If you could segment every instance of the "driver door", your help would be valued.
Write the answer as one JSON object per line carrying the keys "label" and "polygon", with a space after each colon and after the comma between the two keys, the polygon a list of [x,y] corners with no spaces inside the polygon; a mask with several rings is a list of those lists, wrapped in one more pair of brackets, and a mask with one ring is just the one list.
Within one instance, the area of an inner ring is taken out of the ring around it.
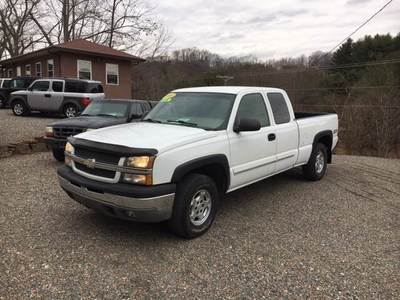
{"label": "driver door", "polygon": [[275,172],[276,162],[276,140],[274,137],[274,129],[271,125],[270,121],[270,117],[264,97],[261,93],[252,93],[243,96],[238,107],[236,115],[236,119],[245,118],[257,119],[261,125],[261,130],[250,132],[241,132],[237,133],[230,129],[228,135],[230,145],[231,159],[231,163],[233,175],[231,179],[231,189],[239,188],[240,186],[245,185],[272,174]]}
{"label": "driver door", "polygon": [[28,103],[31,109],[34,110],[49,110],[49,100],[48,100],[51,95],[49,91],[50,87],[50,81],[46,80],[39,80],[34,82],[32,86],[29,88],[28,99]]}

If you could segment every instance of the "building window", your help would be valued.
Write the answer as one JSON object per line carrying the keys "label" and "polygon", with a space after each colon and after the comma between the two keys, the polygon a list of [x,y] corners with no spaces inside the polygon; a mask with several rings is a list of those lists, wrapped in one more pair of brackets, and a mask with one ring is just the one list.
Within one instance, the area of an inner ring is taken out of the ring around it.
{"label": "building window", "polygon": [[31,65],[29,64],[25,66],[25,75],[27,76],[31,76]]}
{"label": "building window", "polygon": [[12,78],[13,77],[13,73],[12,69],[8,69],[7,73],[7,77]]}
{"label": "building window", "polygon": [[53,59],[49,59],[48,61],[47,59],[47,65],[48,77],[54,77],[54,61]]}
{"label": "building window", "polygon": [[17,66],[16,70],[16,74],[17,76],[21,76],[22,75],[21,72],[21,66]]}
{"label": "building window", "polygon": [[111,85],[119,85],[119,68],[118,64],[108,64],[107,62],[106,67],[106,84]]}
{"label": "building window", "polygon": [[79,60],[77,62],[77,77],[80,79],[92,79],[92,68],[91,61]]}
{"label": "building window", "polygon": [[36,75],[37,77],[41,77],[42,75],[42,66],[41,62],[37,62],[35,65],[36,71]]}

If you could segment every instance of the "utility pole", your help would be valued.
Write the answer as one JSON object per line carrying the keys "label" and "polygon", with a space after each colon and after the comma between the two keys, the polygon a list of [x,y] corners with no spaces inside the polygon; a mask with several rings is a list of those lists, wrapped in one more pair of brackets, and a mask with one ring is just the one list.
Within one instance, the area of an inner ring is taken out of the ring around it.
{"label": "utility pole", "polygon": [[216,77],[217,79],[221,79],[224,80],[224,85],[226,86],[229,80],[235,79],[234,78],[233,76],[229,76],[217,75]]}

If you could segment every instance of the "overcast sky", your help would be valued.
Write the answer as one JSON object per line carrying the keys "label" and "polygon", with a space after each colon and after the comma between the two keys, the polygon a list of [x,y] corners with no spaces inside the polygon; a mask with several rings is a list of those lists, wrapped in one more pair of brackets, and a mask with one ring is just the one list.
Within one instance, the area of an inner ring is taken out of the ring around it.
{"label": "overcast sky", "polygon": [[[173,48],[177,49],[189,47],[196,47],[209,50],[224,56],[240,56],[252,54],[261,59],[277,58],[291,56],[307,55],[317,50],[328,51],[349,34],[364,21],[385,4],[389,0],[280,0],[276,1],[260,0],[187,0],[183,1],[173,0],[150,0],[161,19],[173,34],[175,41]],[[400,30],[400,0],[394,0],[389,6],[352,38],[356,39],[367,34],[386,33],[397,34]]]}

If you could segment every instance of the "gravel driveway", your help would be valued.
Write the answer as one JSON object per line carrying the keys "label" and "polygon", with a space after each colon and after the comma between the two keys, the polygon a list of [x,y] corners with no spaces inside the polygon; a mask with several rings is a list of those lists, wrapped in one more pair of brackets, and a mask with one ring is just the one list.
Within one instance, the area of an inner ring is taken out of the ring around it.
{"label": "gravel driveway", "polygon": [[0,145],[6,145],[10,143],[15,143],[22,142],[26,140],[31,140],[35,137],[43,136],[46,125],[58,119],[53,116],[48,116],[43,114],[35,113],[29,116],[21,117],[14,116],[11,109],[0,109]]}
{"label": "gravel driveway", "polygon": [[169,233],[163,224],[142,224],[112,219],[86,209],[66,196],[58,186],[55,171],[57,164],[48,153],[16,156],[0,160],[0,299],[23,299],[30,298],[61,299],[84,299],[201,298],[205,299],[228,298],[363,298],[400,299],[400,160],[389,160],[374,158],[336,156],[325,178],[319,182],[308,182],[303,180],[298,170],[287,172],[228,195],[212,228],[206,235],[194,240],[182,240]]}

